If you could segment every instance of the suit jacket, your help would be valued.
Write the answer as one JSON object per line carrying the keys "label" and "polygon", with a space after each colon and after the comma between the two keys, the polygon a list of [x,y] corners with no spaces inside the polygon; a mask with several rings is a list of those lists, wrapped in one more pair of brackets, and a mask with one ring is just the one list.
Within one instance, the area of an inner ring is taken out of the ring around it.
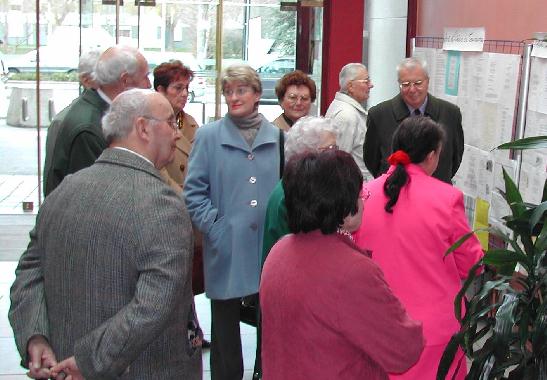
{"label": "suit jacket", "polygon": [[356,244],[362,248],[372,251],[372,258],[384,272],[386,280],[393,292],[401,301],[412,318],[422,321],[427,345],[445,345],[460,326],[454,315],[454,299],[461,287],[462,280],[466,278],[469,270],[482,256],[482,250],[478,240],[474,235],[452,253],[445,257],[445,253],[449,247],[464,235],[471,231],[465,214],[462,191],[428,175],[417,165],[411,164],[405,167],[409,176],[409,182],[402,188],[392,214],[385,211],[384,207],[387,201],[383,188],[388,175],[395,167],[390,167],[389,172],[363,186],[370,191],[370,196],[365,202],[361,226],[355,235]]}
{"label": "suit jacket", "polygon": [[99,95],[96,90],[87,89],[83,92],[69,107],[60,123],[57,138],[54,145],[52,157],[46,157],[46,161],[49,161],[48,168],[44,175],[44,192],[46,196],[56,188],[66,175],[71,174],[86,167],[91,166],[107,146],[103,135],[101,119],[109,106]]}
{"label": "suit jacket", "polygon": [[[375,178],[386,172],[389,166],[387,159],[391,152],[393,134],[401,122],[409,116],[409,111],[400,94],[369,109],[367,122],[367,129],[363,151],[364,162],[371,173]],[[461,163],[464,147],[464,136],[461,122],[462,118],[459,108],[453,104],[428,94],[428,99],[424,115],[441,124],[446,133],[446,142],[442,149],[438,167],[432,176],[450,184],[452,178],[456,173]]]}
{"label": "suit jacket", "polygon": [[182,201],[162,180],[158,171],[150,163],[130,152],[118,149],[107,149],[92,166],[66,178],[56,191],[48,196],[39,212],[29,247],[22,256],[16,271],[16,279],[11,289],[11,304],[9,316],[18,348],[24,363],[28,363],[26,349],[29,338],[37,334],[45,335],[59,360],[73,356],[86,379],[139,379],[172,378],[201,379],[201,349],[190,346],[187,326],[194,318],[191,288],[191,257],[192,231],[188,214]]}
{"label": "suit jacket", "polygon": [[252,146],[247,143],[229,116],[198,128],[195,142],[190,156],[188,173],[183,191],[188,209],[194,224],[204,235],[204,260],[205,290],[208,297],[214,299],[231,299],[252,294],[258,291],[260,267],[259,257],[262,246],[264,220],[268,197],[279,179],[280,158],[279,153],[279,130],[262,116],[262,122]]}

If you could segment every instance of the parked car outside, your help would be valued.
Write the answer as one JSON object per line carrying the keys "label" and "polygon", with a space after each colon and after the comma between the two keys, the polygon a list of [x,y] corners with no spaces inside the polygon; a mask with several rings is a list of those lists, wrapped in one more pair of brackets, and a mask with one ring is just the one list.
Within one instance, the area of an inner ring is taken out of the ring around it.
{"label": "parked car outside", "polygon": [[145,51],[143,53],[148,62],[150,73],[150,81],[153,85],[153,69],[162,63],[172,60],[180,60],[185,65],[189,67],[194,73],[194,77],[189,86],[188,102],[195,102],[204,98],[206,93],[206,80],[202,74],[204,69],[198,62],[194,56],[190,53],[180,52],[167,52]]}
{"label": "parked car outside", "polygon": [[260,102],[266,104],[278,103],[278,100],[275,91],[275,87],[278,80],[287,73],[295,70],[295,57],[281,57],[261,66],[256,70],[260,77],[262,83],[263,91]]}
{"label": "parked car outside", "polygon": [[[40,73],[67,73],[76,72],[77,70],[79,58],[77,53],[71,54],[59,48],[45,46],[39,48],[40,58]],[[33,50],[14,58],[8,63],[7,69],[8,73],[15,73],[36,72],[37,50]]]}

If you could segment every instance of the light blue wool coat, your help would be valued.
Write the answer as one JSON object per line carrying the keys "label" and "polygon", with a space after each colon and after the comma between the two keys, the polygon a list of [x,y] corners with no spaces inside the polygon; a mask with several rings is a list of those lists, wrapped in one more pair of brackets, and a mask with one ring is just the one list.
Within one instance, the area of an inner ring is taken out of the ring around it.
{"label": "light blue wool coat", "polygon": [[269,196],[279,178],[279,130],[262,116],[262,122],[252,147],[246,142],[233,122],[227,117],[199,128],[196,133],[195,140],[189,159],[189,168],[184,187],[185,200],[193,223],[204,235],[204,260],[205,292],[210,299],[230,299],[252,294],[258,291],[260,271],[260,252],[262,248],[263,230],[266,208]]}

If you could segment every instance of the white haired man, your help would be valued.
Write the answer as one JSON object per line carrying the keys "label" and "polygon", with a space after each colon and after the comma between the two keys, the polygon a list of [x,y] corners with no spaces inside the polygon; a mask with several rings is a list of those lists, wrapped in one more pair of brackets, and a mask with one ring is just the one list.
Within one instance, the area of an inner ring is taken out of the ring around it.
{"label": "white haired man", "polygon": [[131,88],[150,88],[148,64],[143,55],[136,48],[121,46],[115,46],[108,49],[101,54],[95,66],[94,79],[98,88],[85,91],[71,104],[60,122],[58,135],[49,158],[46,153],[46,161],[48,161],[48,171],[44,173],[44,195],[51,193],[66,176],[93,164],[97,158],[107,146],[106,142],[101,130],[101,119],[112,101],[119,93]]}
{"label": "white haired man", "polygon": [[337,142],[340,150],[350,153],[359,167],[363,176],[365,181],[372,179],[372,177],[366,168],[363,159],[363,153],[362,149],[365,137],[366,127],[367,112],[364,105],[369,96],[370,91],[374,86],[371,81],[366,66],[360,63],[349,63],[342,68],[339,75],[340,90],[335,94],[335,98],[328,108],[325,116],[332,119],[339,131]]}
{"label": "white haired man", "polygon": [[[77,97],[71,104],[62,110],[55,116],[47,130],[46,147],[46,151],[44,167],[43,185],[44,197],[50,192],[46,192],[47,177],[51,175],[53,153],[58,134],[60,129],[63,124],[66,115],[74,102],[79,101]],[[84,89],[82,94],[91,89],[97,89],[98,86],[94,79],[93,74],[96,63],[101,54],[101,50],[89,50],[80,56],[78,67],[78,75],[80,84]]]}
{"label": "white haired man", "polygon": [[391,153],[392,136],[401,122],[409,116],[424,115],[429,117],[442,126],[446,134],[446,139],[441,151],[438,167],[432,176],[450,184],[452,178],[456,173],[460,165],[464,149],[464,136],[462,126],[462,114],[457,106],[444,100],[435,97],[428,93],[429,77],[426,62],[416,57],[403,59],[397,67],[398,78],[400,93],[393,98],[371,107],[367,121],[367,129],[363,152],[365,163],[370,172],[375,178],[386,172],[389,167],[386,159]]}
{"label": "white haired man", "polygon": [[22,254],[11,290],[10,320],[22,362],[30,368],[29,375],[34,378],[56,378],[61,372],[74,380],[87,379],[202,379],[201,332],[195,318],[191,281],[192,255],[192,227],[184,202],[161,178],[160,169],[173,159],[179,135],[171,105],[162,95],[149,90],[133,89],[122,93],[114,99],[110,109],[103,119],[103,131],[109,146],[93,165],[66,178],[53,193],[48,196],[39,212],[28,249]]}

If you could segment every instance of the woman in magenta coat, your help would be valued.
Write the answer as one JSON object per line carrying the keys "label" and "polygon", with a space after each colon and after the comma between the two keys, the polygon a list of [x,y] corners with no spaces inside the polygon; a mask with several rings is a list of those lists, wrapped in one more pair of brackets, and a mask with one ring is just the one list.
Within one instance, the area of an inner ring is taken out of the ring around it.
{"label": "woman in magenta coat", "polygon": [[[459,330],[459,324],[454,315],[454,299],[470,269],[481,257],[483,253],[480,244],[474,235],[452,253],[445,257],[446,250],[460,238],[471,231],[465,215],[462,191],[431,176],[437,166],[444,136],[444,132],[438,124],[426,117],[412,117],[404,120],[394,134],[392,147],[394,152],[389,159],[390,167],[387,173],[365,185],[363,191],[371,193],[364,206],[363,221],[355,236],[356,242],[360,247],[372,251],[372,259],[383,269],[387,281],[394,293],[402,302],[412,317],[423,322],[426,346],[417,364],[402,375],[390,375],[390,379],[435,379],[440,358],[451,336]],[[460,367],[456,379],[464,379],[466,374],[465,358],[460,350]],[[458,365],[459,360],[455,360],[449,379]]]}
{"label": "woman in magenta coat", "polygon": [[323,153],[311,153],[294,157],[288,162],[284,172],[283,183],[289,228],[293,234],[287,235],[276,243],[267,258],[263,269],[260,288],[260,301],[262,312],[262,367],[264,380],[309,380],[353,379],[386,380],[388,372],[404,372],[417,361],[423,346],[423,341],[421,324],[409,318],[402,305],[389,288],[379,267],[367,254],[356,247],[347,235],[336,231],[352,224],[352,217],[357,216],[356,228],[361,220],[362,202],[359,196],[363,178],[357,165],[350,154],[342,151],[330,150]]}

